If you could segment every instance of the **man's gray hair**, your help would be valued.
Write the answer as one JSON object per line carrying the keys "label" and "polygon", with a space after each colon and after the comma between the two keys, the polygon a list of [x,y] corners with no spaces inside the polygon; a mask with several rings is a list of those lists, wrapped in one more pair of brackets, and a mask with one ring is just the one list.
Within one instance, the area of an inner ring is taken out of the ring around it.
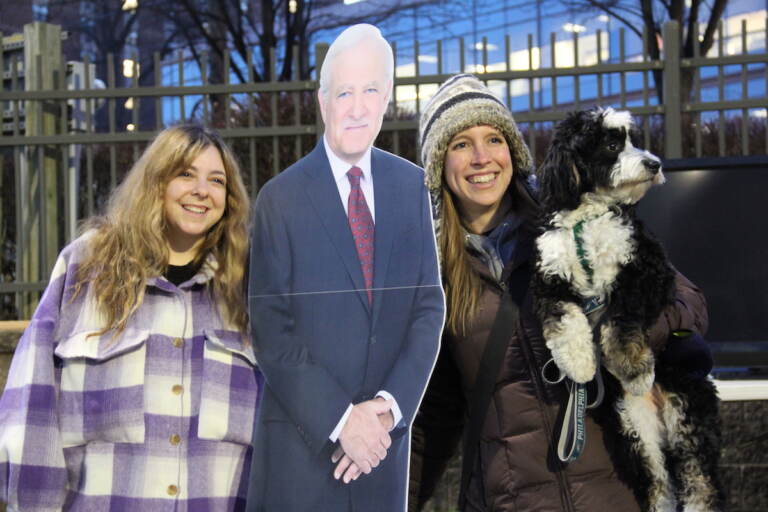
{"label": "man's gray hair", "polygon": [[[324,97],[327,97],[331,79],[333,61],[338,55],[351,48],[358,45],[364,41],[369,41],[373,42],[379,46],[384,62],[384,78],[390,80],[390,84],[393,84],[394,70],[394,59],[391,46],[382,35],[378,28],[369,24],[356,24],[345,29],[331,44],[323,62],[320,72],[320,91]],[[388,93],[391,91],[384,91]]]}

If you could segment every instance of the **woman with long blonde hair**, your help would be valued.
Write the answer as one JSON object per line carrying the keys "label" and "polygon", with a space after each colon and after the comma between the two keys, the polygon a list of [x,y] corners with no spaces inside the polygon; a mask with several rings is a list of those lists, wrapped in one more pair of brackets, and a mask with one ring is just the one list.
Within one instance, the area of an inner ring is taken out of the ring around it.
{"label": "woman with long blonde hair", "polygon": [[244,288],[249,201],[235,157],[219,135],[197,124],[169,127],[156,137],[111,196],[105,215],[87,220],[85,232],[61,252],[43,297],[15,352],[6,389],[0,402],[0,496],[12,509],[27,510],[241,510],[245,506],[253,419],[262,380],[247,334]]}

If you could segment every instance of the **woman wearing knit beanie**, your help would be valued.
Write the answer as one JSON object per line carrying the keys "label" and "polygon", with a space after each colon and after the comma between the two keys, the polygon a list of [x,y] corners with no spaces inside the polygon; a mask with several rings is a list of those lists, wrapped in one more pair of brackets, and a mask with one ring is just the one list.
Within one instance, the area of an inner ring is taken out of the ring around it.
{"label": "woman wearing knit beanie", "polygon": [[[567,400],[565,387],[543,383],[541,369],[550,356],[532,308],[528,289],[539,208],[531,184],[532,158],[508,109],[474,75],[456,75],[443,84],[425,108],[420,125],[423,162],[435,212],[435,225],[447,305],[447,317],[439,358],[414,426],[410,472],[409,511],[421,510],[463,438],[461,511],[571,512],[606,511],[636,512],[641,509],[631,489],[618,478],[611,447],[615,428],[598,409],[588,412],[585,428],[587,442],[579,459],[564,465],[554,456],[562,406]],[[692,286],[677,293],[686,299],[678,304],[707,321],[703,296]]]}

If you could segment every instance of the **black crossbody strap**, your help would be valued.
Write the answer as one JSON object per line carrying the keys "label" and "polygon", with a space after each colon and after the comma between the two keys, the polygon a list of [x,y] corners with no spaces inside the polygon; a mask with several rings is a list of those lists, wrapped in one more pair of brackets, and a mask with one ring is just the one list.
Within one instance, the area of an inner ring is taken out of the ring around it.
{"label": "black crossbody strap", "polygon": [[513,331],[518,324],[519,310],[507,290],[502,295],[498,310],[481,359],[474,388],[471,395],[469,420],[465,435],[459,501],[459,510],[463,510],[466,502],[466,493],[477,453],[481,431],[484,422],[504,356],[507,347]]}

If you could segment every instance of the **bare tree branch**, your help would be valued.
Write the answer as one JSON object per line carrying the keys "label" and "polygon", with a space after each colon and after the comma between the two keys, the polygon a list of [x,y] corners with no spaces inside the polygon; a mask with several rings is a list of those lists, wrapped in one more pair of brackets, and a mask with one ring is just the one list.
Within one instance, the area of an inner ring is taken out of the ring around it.
{"label": "bare tree branch", "polygon": [[[696,29],[703,14],[708,12],[707,24],[699,46],[702,55],[706,54],[713,44],[719,22],[725,9],[728,0],[714,0],[710,3],[706,0],[690,0],[690,5],[686,6],[686,0],[560,0],[566,5],[584,10],[595,10],[603,12],[618,20],[640,37],[647,31],[646,50],[651,59],[659,60],[661,56],[659,41],[661,34],[661,27],[664,22],[673,20],[679,22],[682,32],[681,58],[690,58],[694,55]],[[683,69],[681,98],[689,98],[692,84],[691,70]],[[663,102],[663,75],[660,70],[652,70],[659,102]],[[640,10],[635,10],[632,6],[637,6]],[[620,14],[627,13],[627,17]]]}
{"label": "bare tree branch", "polygon": [[683,22],[685,4],[683,0],[672,0],[669,5],[668,12],[669,18],[676,21],[682,25],[684,25]]}
{"label": "bare tree branch", "polygon": [[706,27],[701,44],[701,52],[703,56],[710,50],[714,42],[714,37],[723,13],[727,4],[727,0],[715,0],[715,2],[711,9],[711,14]]}
{"label": "bare tree branch", "polygon": [[626,18],[618,14],[618,10],[610,5],[613,2],[601,2],[597,0],[585,0],[587,4],[592,7],[603,11],[610,16],[615,18],[640,37],[642,37],[642,31],[638,28]]}
{"label": "bare tree branch", "polygon": [[692,0],[689,13],[684,45],[684,54],[693,55],[694,51],[696,26],[698,25],[698,16],[701,0]]}

